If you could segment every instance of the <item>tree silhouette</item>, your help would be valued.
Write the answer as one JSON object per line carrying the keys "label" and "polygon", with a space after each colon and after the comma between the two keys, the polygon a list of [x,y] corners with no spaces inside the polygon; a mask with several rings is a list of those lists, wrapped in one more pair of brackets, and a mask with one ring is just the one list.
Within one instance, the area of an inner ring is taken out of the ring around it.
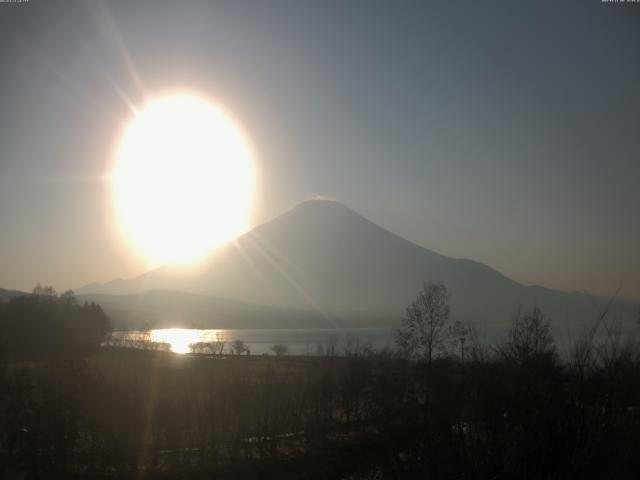
{"label": "tree silhouette", "polygon": [[448,333],[446,327],[450,314],[450,308],[449,304],[450,294],[446,287],[441,283],[425,283],[417,297],[407,309],[401,328],[397,335],[396,342],[401,349],[409,356],[430,364],[437,353],[444,349],[444,344]]}
{"label": "tree silhouette", "polygon": [[288,348],[286,345],[280,344],[276,344],[271,347],[271,349],[276,356],[282,356],[287,354],[288,352]]}
{"label": "tree silhouette", "polygon": [[37,285],[32,294],[12,298],[2,309],[3,320],[0,324],[0,333],[2,348],[11,353],[33,356],[47,356],[54,355],[73,356],[86,354],[96,350],[105,339],[110,329],[109,320],[99,305],[94,303],[79,305],[72,290],[59,295],[52,287]]}
{"label": "tree silhouette", "polygon": [[239,339],[237,339],[231,343],[231,349],[234,355],[241,355],[246,352],[247,354],[249,351],[248,347],[246,344],[243,340]]}
{"label": "tree silhouette", "polygon": [[552,359],[556,354],[556,350],[553,337],[551,333],[551,326],[550,321],[538,307],[534,307],[532,311],[521,314],[520,308],[516,311],[511,328],[509,332],[507,341],[497,348],[503,357],[519,365],[523,365],[533,360]]}

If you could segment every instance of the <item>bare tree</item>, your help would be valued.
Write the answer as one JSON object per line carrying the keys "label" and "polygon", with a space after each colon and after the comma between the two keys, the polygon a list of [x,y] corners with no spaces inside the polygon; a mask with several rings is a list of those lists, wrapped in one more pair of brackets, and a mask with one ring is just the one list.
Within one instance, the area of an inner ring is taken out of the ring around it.
{"label": "bare tree", "polygon": [[32,292],[33,297],[34,296],[47,297],[53,297],[57,296],[57,293],[55,289],[51,286],[44,286],[39,283],[34,288]]}
{"label": "bare tree", "polygon": [[[593,327],[584,333],[581,338],[575,341],[571,350],[571,363],[578,373],[581,379],[589,372],[593,370],[598,361],[597,336],[607,322],[613,306],[616,296],[612,296],[604,307],[599,311],[595,321]],[[640,320],[640,309],[639,311],[639,322]]]}
{"label": "bare tree", "polygon": [[238,340],[233,341],[231,345],[232,352],[236,355],[240,355],[246,352],[248,353],[249,351],[248,347],[244,341],[240,339],[236,339]]}
{"label": "bare tree", "polygon": [[408,356],[430,363],[438,352],[444,350],[445,343],[448,333],[446,328],[450,313],[450,293],[442,283],[425,283],[417,297],[407,309],[406,314],[402,322],[402,329],[397,333],[396,343]]}
{"label": "bare tree", "polygon": [[218,355],[222,355],[224,352],[225,346],[226,344],[226,340],[223,333],[219,331],[216,333],[216,337],[215,341],[211,342],[213,347],[213,354]]}
{"label": "bare tree", "polygon": [[286,345],[280,344],[276,344],[271,347],[271,349],[276,356],[283,356],[287,354],[288,352],[288,348]]}
{"label": "bare tree", "polygon": [[550,359],[556,356],[556,350],[551,332],[551,326],[550,319],[546,317],[540,308],[534,307],[532,311],[521,314],[521,310],[519,307],[514,317],[512,326],[509,332],[507,341],[498,348],[499,352],[507,359],[521,365],[531,360],[546,358]]}

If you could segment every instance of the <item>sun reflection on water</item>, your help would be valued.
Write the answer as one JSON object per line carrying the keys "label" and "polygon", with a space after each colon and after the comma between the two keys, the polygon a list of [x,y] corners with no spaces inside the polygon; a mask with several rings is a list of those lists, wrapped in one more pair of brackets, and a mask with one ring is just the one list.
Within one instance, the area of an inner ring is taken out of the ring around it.
{"label": "sun reflection on water", "polygon": [[160,329],[151,331],[150,339],[152,342],[165,343],[169,344],[170,350],[175,353],[185,354],[190,352],[190,345],[199,342],[201,337],[201,331],[194,329],[173,328],[169,329]]}

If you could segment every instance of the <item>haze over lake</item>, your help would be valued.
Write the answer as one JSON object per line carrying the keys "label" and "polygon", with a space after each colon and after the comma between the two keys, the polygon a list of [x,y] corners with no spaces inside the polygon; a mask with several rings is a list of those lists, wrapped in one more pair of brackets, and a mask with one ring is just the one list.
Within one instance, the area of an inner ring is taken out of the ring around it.
{"label": "haze over lake", "polygon": [[393,347],[395,330],[390,328],[371,328],[303,329],[245,329],[241,330],[225,329],[172,329],[158,329],[143,331],[114,331],[111,338],[116,341],[134,341],[167,343],[170,351],[177,353],[187,353],[191,351],[190,346],[198,343],[225,342],[223,353],[231,354],[233,341],[242,340],[249,349],[248,354],[255,355],[274,354],[272,348],[275,344],[287,346],[287,354],[302,356],[329,355],[343,355],[347,353],[363,354],[368,350],[380,350]]}

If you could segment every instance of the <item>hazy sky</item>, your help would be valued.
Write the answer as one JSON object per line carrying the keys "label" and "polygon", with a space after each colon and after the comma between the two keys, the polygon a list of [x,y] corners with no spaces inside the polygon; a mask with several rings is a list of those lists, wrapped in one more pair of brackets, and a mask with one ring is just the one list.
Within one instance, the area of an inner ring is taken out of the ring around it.
{"label": "hazy sky", "polygon": [[114,224],[109,174],[115,141],[129,113],[128,103],[177,87],[188,88],[218,99],[242,123],[258,153],[260,175],[253,224],[265,221],[306,198],[321,195],[336,198],[380,225],[439,253],[482,261],[521,282],[596,293],[640,297],[640,4],[611,4],[598,1],[388,1],[172,1],[64,2],[32,0],[21,4],[0,3],[0,287],[30,289],[38,280],[61,289],[143,273],[146,263],[129,250]]}

